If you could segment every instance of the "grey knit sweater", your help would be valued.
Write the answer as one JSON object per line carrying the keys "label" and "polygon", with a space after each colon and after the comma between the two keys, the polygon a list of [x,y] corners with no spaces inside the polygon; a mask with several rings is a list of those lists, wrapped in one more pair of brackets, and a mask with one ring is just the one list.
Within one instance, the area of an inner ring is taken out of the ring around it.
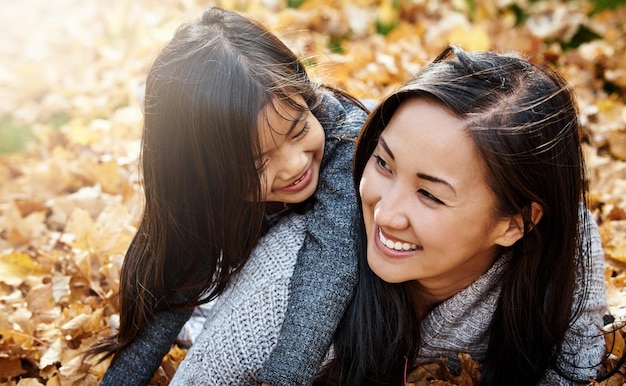
{"label": "grey knit sweater", "polygon": [[[289,289],[289,299],[283,324],[275,346],[265,361],[260,379],[276,386],[309,384],[332,340],[332,336],[349,301],[356,281],[356,243],[357,237],[355,229],[356,202],[351,169],[355,138],[366,117],[366,112],[345,98],[325,90],[320,92],[321,104],[313,112],[324,128],[326,141],[314,208],[305,214],[306,236],[298,255]],[[147,385],[181,329],[191,315],[193,310],[158,313],[156,318],[143,327],[137,339],[113,360],[100,385]]]}
{"label": "grey knit sweater", "polygon": [[[501,288],[497,284],[510,259],[506,256],[501,256],[488,271],[469,286],[451,298],[440,304],[427,315],[420,327],[422,342],[418,356],[420,363],[436,362],[440,356],[444,356],[452,368],[458,368],[459,363],[457,357],[458,352],[471,354],[472,358],[480,362],[484,360],[489,340],[489,326],[496,307]],[[587,381],[591,377],[595,377],[605,349],[604,339],[600,331],[604,315],[608,312],[604,276],[604,255],[597,226],[590,214],[587,225],[592,232],[590,265],[584,267],[588,275],[586,287],[587,297],[579,318],[575,320],[566,333],[562,354],[559,358],[559,364],[564,373],[576,379]],[[568,385],[573,384],[551,370],[539,384],[543,385]],[[579,273],[577,280],[575,302],[582,297],[585,286]]]}
{"label": "grey knit sweater", "polygon": [[304,215],[293,214],[284,218],[270,230],[266,236],[260,240],[249,260],[228,288],[212,303],[210,308],[206,313],[206,320],[203,327],[169,385],[173,386],[222,385],[257,385],[263,363],[276,345],[287,307],[290,283],[298,253],[304,241],[306,231]]}

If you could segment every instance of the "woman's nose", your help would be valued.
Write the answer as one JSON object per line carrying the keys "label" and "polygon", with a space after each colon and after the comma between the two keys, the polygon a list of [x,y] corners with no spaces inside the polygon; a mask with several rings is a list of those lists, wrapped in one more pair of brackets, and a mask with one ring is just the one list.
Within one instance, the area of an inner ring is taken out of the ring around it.
{"label": "woman's nose", "polygon": [[396,189],[390,189],[381,194],[380,200],[377,203],[374,210],[374,219],[377,224],[383,227],[401,230],[409,226],[409,221],[406,215],[406,203],[403,202],[406,197],[406,195]]}

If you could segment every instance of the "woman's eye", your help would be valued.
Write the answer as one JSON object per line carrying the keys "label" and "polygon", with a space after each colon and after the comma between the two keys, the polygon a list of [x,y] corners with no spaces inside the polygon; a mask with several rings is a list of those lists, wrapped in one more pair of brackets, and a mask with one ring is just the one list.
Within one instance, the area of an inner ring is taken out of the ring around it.
{"label": "woman's eye", "polygon": [[429,192],[423,189],[419,189],[418,192],[420,194],[427,199],[433,202],[438,204],[445,205],[445,203],[440,200]]}
{"label": "woman's eye", "polygon": [[295,140],[302,137],[306,135],[306,134],[309,130],[309,127],[308,122],[305,122],[302,129],[291,138],[294,140]]}
{"label": "woman's eye", "polygon": [[374,155],[375,160],[377,165],[385,170],[389,171],[389,166],[387,162],[380,156],[378,155]]}

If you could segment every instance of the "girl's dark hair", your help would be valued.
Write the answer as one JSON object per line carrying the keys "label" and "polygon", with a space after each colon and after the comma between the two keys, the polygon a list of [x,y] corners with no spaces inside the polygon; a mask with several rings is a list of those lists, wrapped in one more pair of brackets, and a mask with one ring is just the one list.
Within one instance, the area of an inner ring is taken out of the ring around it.
{"label": "girl's dark hair", "polygon": [[[357,191],[365,166],[386,126],[397,108],[408,98],[426,98],[444,106],[466,123],[466,129],[484,159],[488,172],[488,185],[498,199],[494,216],[522,215],[525,235],[507,250],[513,256],[501,280],[502,290],[490,329],[490,343],[483,363],[481,385],[535,385],[550,368],[561,373],[557,361],[568,326],[579,313],[586,294],[573,305],[576,275],[585,275],[584,267],[590,265],[577,257],[589,258],[590,247],[583,240],[591,240],[580,217],[580,203],[585,201],[585,170],[580,141],[581,131],[572,92],[562,77],[548,67],[509,55],[493,53],[471,53],[449,46],[436,59],[396,92],[380,103],[367,120],[358,140],[354,163],[354,180]],[[368,268],[364,246],[360,254],[360,280],[354,298],[336,334],[335,347],[336,358],[321,372],[319,384],[360,385],[402,385],[406,365],[415,363],[419,347],[419,322],[411,283],[395,284],[384,283]],[[538,203],[544,210],[539,224],[533,225],[531,203]]]}
{"label": "girl's dark hair", "polygon": [[[118,334],[98,346],[94,351],[116,354],[133,341],[142,327],[157,311],[192,306],[211,300],[222,292],[232,277],[246,262],[261,233],[265,206],[260,200],[260,178],[255,160],[260,152],[257,128],[264,108],[272,108],[274,100],[289,103],[295,109],[315,108],[317,104],[316,92],[303,66],[291,50],[263,26],[233,12],[211,7],[200,18],[180,27],[155,60],[147,76],[144,109],[145,116],[142,143],[142,167],[145,196],[145,208],[137,233],[124,259],[120,287],[120,326]],[[301,95],[308,106],[301,106],[292,99],[294,95]]]}

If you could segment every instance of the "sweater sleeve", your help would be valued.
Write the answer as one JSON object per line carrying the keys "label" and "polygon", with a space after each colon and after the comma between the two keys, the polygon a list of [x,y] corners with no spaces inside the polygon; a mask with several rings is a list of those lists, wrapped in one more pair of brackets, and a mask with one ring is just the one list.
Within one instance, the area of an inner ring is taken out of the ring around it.
{"label": "sweater sleeve", "polygon": [[[355,227],[356,199],[352,181],[352,161],[354,142],[336,137],[350,136],[355,137],[366,116],[365,112],[355,106],[343,104],[341,115],[331,110],[325,117],[342,128],[332,133],[325,127],[327,139],[313,213],[307,214],[307,234],[303,246],[299,252],[290,287],[288,306],[277,345],[264,364],[260,379],[275,386],[298,385],[310,384],[330,345],[333,335],[350,299],[357,280],[357,268],[356,247],[358,238]],[[326,123],[318,117],[322,125]]]}
{"label": "sweater sleeve", "polygon": [[305,236],[305,221],[300,215],[290,215],[272,228],[268,234],[260,240],[247,263],[234,279],[225,292],[220,295],[208,312],[206,320],[200,333],[178,368],[170,386],[191,385],[257,385],[261,366],[275,345],[285,314],[290,280],[297,257]]}
{"label": "sweater sleeve", "polygon": [[[179,366],[170,385],[175,386],[220,385],[257,385],[258,374],[263,360],[269,353],[278,333],[286,305],[286,294],[290,279],[282,277],[267,283],[257,291],[248,294],[241,291],[237,294],[233,293],[226,302],[224,297],[214,306],[219,315],[209,314],[203,328]],[[253,276],[243,280],[255,280]]]}
{"label": "sweater sleeve", "polygon": [[[575,303],[583,300],[581,311],[566,333],[559,362],[562,373],[581,381],[588,382],[591,377],[596,377],[605,349],[604,338],[600,329],[603,324],[603,317],[608,311],[604,275],[604,255],[599,232],[592,215],[586,215],[587,222],[583,225],[589,230],[585,234],[591,237],[589,250],[582,260],[585,275],[579,274],[577,280],[578,285],[574,297]],[[540,385],[569,385],[573,382],[566,379],[554,370],[550,370]]]}
{"label": "sweater sleeve", "polygon": [[155,318],[144,326],[135,340],[115,357],[111,365],[107,370],[99,386],[129,386],[148,385],[154,374],[161,364],[163,358],[169,351],[171,346],[182,327],[189,318],[193,310],[166,311],[156,314]]}

